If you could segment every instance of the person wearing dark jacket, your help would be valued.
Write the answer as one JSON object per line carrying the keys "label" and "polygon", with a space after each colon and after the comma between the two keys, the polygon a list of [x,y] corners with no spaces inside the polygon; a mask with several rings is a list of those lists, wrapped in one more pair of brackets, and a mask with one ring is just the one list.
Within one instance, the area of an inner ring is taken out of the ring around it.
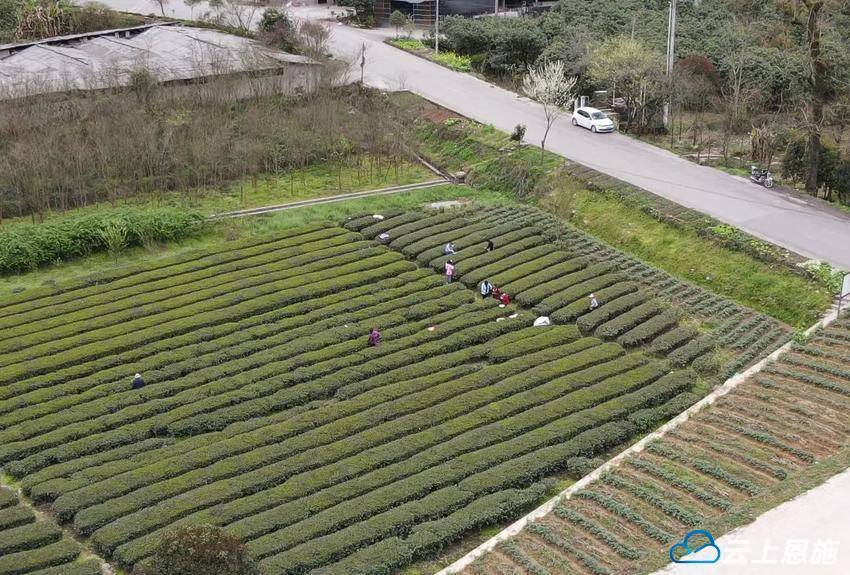
{"label": "person wearing dark jacket", "polygon": [[487,252],[491,252],[494,248],[494,245],[492,240],[488,240],[485,248]]}
{"label": "person wearing dark jacket", "polygon": [[132,389],[135,390],[141,389],[145,384],[144,380],[143,380],[141,375],[138,373],[136,373],[133,380],[132,385]]}

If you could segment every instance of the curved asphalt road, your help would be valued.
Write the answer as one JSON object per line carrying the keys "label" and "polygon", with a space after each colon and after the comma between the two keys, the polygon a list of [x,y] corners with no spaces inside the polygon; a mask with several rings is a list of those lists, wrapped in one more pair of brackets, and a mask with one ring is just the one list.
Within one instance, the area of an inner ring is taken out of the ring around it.
{"label": "curved asphalt road", "polygon": [[[626,181],[683,205],[698,210],[807,257],[821,259],[850,270],[850,215],[816,200],[777,191],[769,191],[742,178],[692,163],[664,150],[619,134],[594,134],[570,125],[569,117],[559,119],[549,134],[547,148],[565,157]],[[358,52],[363,43],[367,44],[365,78],[367,84],[387,90],[406,89],[458,113],[508,132],[517,124],[526,124],[528,142],[539,143],[545,126],[540,106],[527,99],[466,74],[457,73],[383,44],[387,31],[368,31],[335,25],[332,46],[336,55],[349,58]],[[359,68],[355,62],[351,75],[359,75]]]}
{"label": "curved asphalt road", "polygon": [[[565,157],[626,181],[683,205],[705,213],[759,237],[810,258],[822,259],[850,271],[850,215],[813,199],[777,191],[768,191],[744,179],[692,163],[666,151],[619,134],[597,135],[570,125],[569,118],[562,118],[550,131],[547,148]],[[367,48],[364,80],[368,85],[385,90],[408,90],[460,114],[508,132],[517,124],[526,124],[528,142],[539,143],[544,129],[543,114],[538,104],[466,74],[457,73],[384,44],[383,40],[391,33],[386,30],[362,30],[329,23],[332,29],[331,49],[335,56],[352,62],[349,80],[359,79],[359,51],[364,42]],[[118,10],[146,14],[155,12],[155,4],[149,0],[105,0],[105,4]],[[298,18],[321,18],[329,14],[324,5],[290,9]],[[188,18],[191,10],[179,0],[171,0],[165,8],[170,16]],[[205,1],[193,10],[196,15],[208,10]],[[259,9],[254,16],[255,21],[261,16]]]}

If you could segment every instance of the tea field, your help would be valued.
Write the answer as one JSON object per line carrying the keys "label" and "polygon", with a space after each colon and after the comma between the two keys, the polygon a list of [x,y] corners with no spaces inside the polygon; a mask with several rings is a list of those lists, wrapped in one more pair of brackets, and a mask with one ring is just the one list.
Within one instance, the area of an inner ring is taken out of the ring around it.
{"label": "tea field", "polygon": [[507,541],[463,572],[467,575],[526,573],[539,575],[649,573],[664,565],[668,548],[692,528],[710,529],[716,537],[732,528],[731,518],[751,518],[758,513],[754,504],[815,471],[815,465],[850,447],[850,424],[846,415],[850,407],[850,319],[846,318],[819,332],[805,344],[796,344],[776,362],[668,434],[649,445],[645,452],[630,458],[573,497],[560,503],[551,514],[528,525],[519,536]]}
{"label": "tea field", "polygon": [[21,504],[17,496],[12,490],[0,487],[0,572],[4,575],[32,574],[39,575],[97,575],[102,571],[97,560],[78,561],[82,548],[76,541],[64,535],[62,530],[53,520],[37,518],[32,509]]}
{"label": "tea field", "polygon": [[[351,217],[343,225],[311,224],[259,238],[222,243],[218,248],[28,291],[0,302],[0,464],[30,499],[91,544],[94,550],[128,568],[149,557],[162,534],[177,525],[207,523],[222,526],[242,538],[266,575],[387,573],[440,549],[475,528],[515,517],[544,498],[554,472],[581,473],[590,458],[619,446],[691,405],[724,373],[737,370],[788,338],[788,327],[674,279],[557,222],[533,208],[473,206],[462,210],[397,212]],[[472,289],[485,277],[509,293],[515,302],[504,309]],[[445,242],[454,241],[459,282],[446,284],[441,274]],[[372,326],[382,330],[383,343],[370,348],[366,337]],[[531,327],[537,315],[549,315],[555,326]],[[129,383],[138,371],[147,385],[134,391]],[[601,306],[591,312],[587,300],[594,291]]]}

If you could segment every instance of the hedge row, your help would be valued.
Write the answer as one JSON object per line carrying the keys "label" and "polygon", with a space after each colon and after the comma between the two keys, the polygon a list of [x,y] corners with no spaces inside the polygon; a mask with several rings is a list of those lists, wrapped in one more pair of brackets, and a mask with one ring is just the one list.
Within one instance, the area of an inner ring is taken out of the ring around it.
{"label": "hedge row", "polygon": [[[592,311],[589,307],[590,302],[588,297],[591,292],[589,291],[580,295],[572,302],[552,312],[550,316],[552,320],[561,323],[573,323],[581,316]],[[638,291],[638,286],[635,282],[623,281],[593,292],[597,297],[598,301],[602,302],[611,301],[619,297]],[[564,297],[574,297],[587,286],[580,285],[572,288],[573,292],[570,296],[564,293]]]}
{"label": "hedge row", "polygon": [[654,476],[673,487],[683,490],[706,504],[724,511],[729,510],[732,504],[728,499],[708,492],[691,482],[642,458],[633,458],[628,462],[638,469],[650,475]]}
{"label": "hedge row", "polygon": [[468,224],[464,219],[454,214],[441,223],[434,225],[429,225],[401,235],[390,230],[390,241],[389,246],[400,253],[404,248],[421,240],[429,238],[445,232],[455,232]]}
{"label": "hedge row", "polygon": [[[271,493],[289,492],[289,499],[299,499],[306,493],[314,492],[338,482],[341,474],[358,474],[382,463],[388,456],[401,461],[396,465],[376,471],[380,475],[399,469],[432,469],[437,462],[444,461],[453,454],[470,453],[477,447],[492,445],[474,459],[485,469],[496,461],[507,461],[502,467],[514,469],[516,449],[523,453],[553,442],[560,442],[574,433],[593,428],[607,420],[623,415],[635,406],[655,401],[676,390],[691,384],[690,376],[671,375],[644,386],[648,377],[658,377],[659,373],[645,370],[645,375],[637,378],[628,373],[605,382],[603,388],[587,388],[551,402],[546,407],[528,410],[507,419],[502,413],[490,414],[496,404],[485,405],[482,410],[494,423],[482,426],[480,415],[472,414],[464,417],[473,432],[423,451],[421,446],[411,445],[411,450],[394,453],[382,449],[358,455],[355,459],[362,459],[365,466],[361,472],[350,460],[323,470],[324,482],[308,487],[303,481],[273,489],[262,495],[262,505],[267,505]],[[114,527],[123,522],[124,538],[133,538],[139,534],[125,531],[139,529],[139,513],[110,524],[109,531],[119,536]],[[277,512],[265,515],[273,522],[290,519],[290,515]],[[105,530],[94,533],[93,539],[99,544],[104,543]],[[636,386],[638,390],[604,401],[612,393],[620,393]],[[521,436],[510,439],[516,432],[531,426],[532,430]],[[144,510],[144,515],[161,516],[163,509],[155,508],[156,512]],[[255,515],[244,520],[255,525],[262,517]],[[434,436],[434,431],[417,434],[423,438]],[[435,480],[444,480],[445,472],[435,476]],[[310,475],[310,481],[320,480],[316,473]],[[370,493],[375,487],[364,485],[363,489]],[[259,510],[254,508],[243,513],[254,514]],[[564,416],[564,412],[575,414]],[[506,440],[503,444],[494,443]]]}
{"label": "hedge row", "polygon": [[647,351],[650,353],[656,353],[666,355],[681,346],[695,338],[699,333],[696,329],[688,326],[680,326],[660,335],[653,340]]}
{"label": "hedge row", "polygon": [[[464,248],[468,248],[481,250],[483,246],[479,243],[468,244],[463,240],[464,234],[488,233],[493,229],[492,225],[484,223],[470,224],[463,222],[460,227],[438,233],[427,233],[428,229],[422,231],[419,238],[400,249],[401,253],[412,259],[417,259],[420,254],[443,248],[449,242],[454,243],[458,256]],[[440,257],[440,253],[431,258]]]}
{"label": "hedge row", "polygon": [[356,549],[370,544],[384,537],[406,532],[418,523],[450,513],[470,504],[475,498],[517,484],[529,483],[544,474],[552,472],[568,454],[598,450],[628,436],[621,428],[600,427],[570,441],[541,450],[513,460],[509,465],[497,466],[465,480],[454,486],[435,491],[423,498],[397,507],[382,514],[265,559],[260,562],[261,570],[276,575],[299,574],[341,558]]}
{"label": "hedge row", "polygon": [[[100,481],[155,463],[188,453],[196,449],[206,447],[215,442],[228,440],[242,433],[247,433],[263,427],[278,424],[318,406],[317,402],[298,406],[277,413],[271,417],[255,419],[236,426],[229,427],[224,431],[201,435],[183,440],[177,444],[173,442],[160,446],[152,445],[149,450],[141,451],[132,458],[99,457],[101,453],[71,461],[71,463],[86,459],[92,463],[69,477],[36,481],[30,493],[32,498],[37,501],[53,501],[62,495]],[[56,470],[64,468],[67,463],[50,466],[26,478],[34,479],[43,474],[49,476]],[[124,447],[101,452],[105,454],[122,451]]]}
{"label": "hedge row", "polygon": [[644,303],[648,300],[648,296],[643,292],[639,291],[625,295],[608,302],[600,302],[600,306],[579,318],[576,323],[581,330],[586,333],[595,331],[602,324]]}
{"label": "hedge row", "polygon": [[[443,283],[431,274],[424,275],[421,271],[404,273],[369,284],[319,298],[293,304],[236,322],[192,332],[182,336],[153,342],[117,357],[125,362],[145,360],[145,374],[151,382],[158,377],[161,371],[175,377],[197,370],[197,361],[212,362],[217,355],[227,351],[227,357],[237,357],[268,346],[269,342],[283,341],[332,326],[338,326],[337,319],[346,321],[354,314],[363,312],[371,306],[405,297],[418,291],[427,292]],[[88,365],[92,369],[105,368],[90,375],[82,370],[63,370],[39,379],[50,385],[0,402],[0,424],[1,428],[29,418],[23,415],[50,413],[87,400],[106,395],[126,385],[126,369],[124,365],[111,368],[99,360]],[[77,376],[72,381],[64,383],[72,374]],[[25,379],[19,387],[27,388]]]}
{"label": "hedge row", "polygon": [[[334,404],[293,418],[282,424],[265,428],[224,441],[208,448],[194,451],[181,458],[156,463],[133,472],[120,475],[113,480],[94,485],[70,495],[81,507],[108,500],[108,504],[98,512],[92,508],[81,512],[77,518],[77,527],[84,533],[107,521],[96,517],[114,518],[132,510],[119,508],[121,502],[111,498],[133,491],[130,501],[134,502],[133,511],[157,500],[148,498],[148,490],[159,500],[179,492],[168,492],[168,479],[180,475],[179,479],[172,482],[177,489],[186,490],[220,479],[227,479],[236,468],[241,474],[315,447],[347,437],[448,399],[463,390],[463,383],[472,379],[462,377],[474,371],[469,366],[460,366],[398,385],[396,390],[381,390],[338,404]],[[392,402],[392,391],[402,395]],[[459,378],[456,383],[459,391],[453,390],[454,378]],[[68,505],[67,497],[60,504]],[[383,398],[387,404],[378,403]],[[290,439],[285,443],[280,442],[285,438]]]}
{"label": "hedge row", "polygon": [[121,290],[136,286],[142,289],[146,283],[178,273],[201,269],[226,261],[242,259],[245,250],[250,254],[252,249],[262,249],[265,245],[303,234],[314,232],[322,228],[337,227],[329,223],[321,223],[304,227],[299,227],[277,232],[273,235],[222,244],[219,248],[209,248],[158,258],[152,263],[146,262],[142,264],[122,266],[50,286],[31,289],[16,295],[6,296],[0,306],[0,318],[4,318],[40,308],[48,308],[110,290]]}
{"label": "hedge row", "polygon": [[610,320],[604,323],[597,328],[595,334],[599,337],[610,339],[618,337],[628,331],[638,327],[656,317],[662,312],[663,308],[656,300],[650,300],[633,308]]}
{"label": "hedge row", "polygon": [[164,289],[159,293],[133,297],[128,302],[107,300],[58,317],[35,322],[7,330],[14,339],[0,342],[1,351],[8,353],[47,342],[60,340],[69,336],[85,343],[84,333],[121,323],[131,329],[143,318],[151,316],[162,318],[165,313],[167,318],[184,317],[176,313],[184,309],[195,309],[192,305],[201,302],[210,302],[210,309],[215,309],[216,298],[261,291],[263,286],[271,282],[360,261],[369,257],[379,255],[383,250],[370,246],[365,242],[355,242],[347,241],[341,245],[317,246],[315,250],[303,255],[296,255],[282,259],[278,253],[268,254],[268,259],[259,270],[239,270],[218,275],[212,278]]}
{"label": "hedge row", "polygon": [[[143,316],[129,324],[115,325],[111,319],[92,320],[89,330],[70,337],[43,342],[35,341],[30,345],[30,337],[22,338],[27,347],[25,351],[6,354],[0,360],[0,365],[5,366],[37,359],[48,354],[67,362],[66,354],[56,355],[65,350],[78,351],[105,341],[113,343],[112,351],[120,351],[131,346],[130,341],[145,341],[142,334],[147,334],[154,328],[160,337],[184,332],[179,330],[196,329],[210,325],[209,318],[214,310],[239,307],[265,295],[279,295],[300,288],[300,299],[306,298],[304,286],[314,286],[325,280],[347,274],[359,274],[385,265],[400,262],[401,256],[374,246],[357,253],[338,256],[320,262],[303,274],[266,282],[261,285],[249,285],[244,289],[224,293],[206,300],[201,300],[152,316]],[[74,355],[74,362],[90,357]],[[62,363],[55,367],[62,367],[68,363]],[[182,320],[180,327],[174,326]],[[407,269],[414,269],[409,263]],[[128,332],[130,326],[134,331]]]}
{"label": "hedge row", "polygon": [[5,530],[0,533],[0,558],[4,555],[38,548],[57,541],[62,538],[62,531],[53,521],[40,521]]}
{"label": "hedge row", "polygon": [[71,539],[66,538],[35,550],[31,550],[0,556],[0,575],[20,575],[29,574],[38,570],[73,562],[79,556],[81,549],[80,545]]}
{"label": "hedge row", "polygon": [[[457,386],[474,386],[472,391],[436,406],[424,409],[408,416],[391,420],[381,425],[332,444],[314,448],[318,453],[304,451],[295,459],[277,466],[265,467],[254,473],[246,473],[228,483],[225,490],[240,490],[240,484],[255,485],[259,480],[261,488],[266,488],[282,481],[278,473],[284,473],[283,478],[315,467],[323,463],[327,464],[367,449],[377,441],[386,441],[398,437],[402,444],[412,442],[417,438],[405,435],[411,429],[420,429],[429,424],[437,424],[479,407],[483,410],[482,414],[471,413],[450,424],[458,433],[472,430],[485,423],[495,421],[503,413],[496,410],[501,405],[510,413],[527,407],[530,401],[545,402],[546,396],[538,389],[539,395],[529,395],[495,401],[500,398],[530,387],[536,382],[552,377],[545,373],[518,372],[516,366],[510,366],[515,375],[475,392],[482,379],[486,381],[497,376],[497,369],[481,378],[471,375],[453,383]],[[575,371],[598,361],[600,356],[591,349],[561,360],[563,367],[560,372],[568,371],[570,364]],[[421,436],[431,441],[436,439],[441,441],[451,436],[445,433],[423,432]],[[221,502],[223,493],[219,486],[206,489],[215,502]],[[202,495],[198,491],[190,505],[195,506],[204,503]],[[313,445],[311,436],[302,441],[306,447]],[[413,453],[429,446],[420,442]],[[144,493],[133,492],[131,498],[142,497]],[[78,518],[78,524],[85,520],[86,515],[80,514]],[[157,512],[152,519],[161,520],[161,513]],[[560,389],[554,388],[549,396],[558,394]],[[373,460],[366,458],[363,463],[372,464]],[[297,444],[290,448],[298,454]],[[98,513],[108,513],[109,509],[104,508]],[[381,457],[387,458],[389,453],[381,453]],[[322,429],[311,435],[321,435]],[[445,457],[446,453],[440,452],[439,457]],[[350,473],[350,464],[344,468]],[[444,387],[452,388],[451,382]],[[345,428],[339,433],[344,436]],[[201,472],[199,479],[204,479]]]}
{"label": "hedge row", "polygon": [[716,342],[712,334],[707,334],[694,339],[670,353],[668,358],[674,366],[684,366],[689,364],[699,356],[716,348]]}
{"label": "hedge row", "polygon": [[53,486],[53,481],[57,486],[71,484],[73,478],[79,481],[75,476],[88,475],[91,469],[108,464],[126,465],[131,464],[139,454],[145,454],[153,452],[161,453],[163,447],[174,445],[175,441],[169,438],[154,438],[118,448],[79,458],[65,463],[57,464],[25,477],[21,480],[21,486],[25,494],[29,495],[36,503],[41,503],[54,500],[58,495]]}
{"label": "hedge row", "polygon": [[[239,377],[219,380],[197,388],[191,388],[155,402],[150,402],[87,422],[83,422],[26,441],[0,447],[0,457],[18,459],[23,453],[31,453],[32,460],[28,457],[10,464],[9,469],[13,473],[40,468],[39,461],[58,462],[159,434],[166,430],[175,435],[179,421],[205,414],[216,413],[206,425],[208,429],[221,429],[229,422],[245,419],[242,415],[232,420],[216,408],[239,410],[243,402],[261,401],[266,412],[272,411],[333,394],[337,387],[365,377],[367,370],[374,373],[452,349],[484,340],[491,334],[510,329],[510,325],[490,324],[463,331],[464,326],[473,317],[478,322],[487,321],[487,316],[480,314],[463,315],[462,310],[453,307],[450,313],[461,317],[452,323],[444,323],[441,328],[447,335],[455,327],[463,330],[453,336],[446,337],[440,331],[430,332],[423,330],[377,348],[367,348],[361,334],[341,346],[364,352],[353,355],[339,355],[340,346],[330,346],[304,356],[311,360],[291,372],[292,362],[266,363],[251,372],[257,383],[250,383]],[[502,313],[497,307],[486,312],[494,317]],[[404,329],[415,332],[418,326],[407,324]],[[213,371],[226,369],[217,366],[208,369]],[[43,450],[49,443],[57,446]],[[263,415],[255,412],[252,416]]]}
{"label": "hedge row", "polygon": [[[371,224],[358,230],[364,237],[370,238],[374,238],[389,229],[420,220],[421,216],[415,212],[405,212],[392,216],[386,217],[382,220],[375,220],[373,217]],[[345,224],[346,229],[353,229]]]}
{"label": "hedge row", "polygon": [[[219,352],[211,358],[201,356],[171,364],[165,369],[146,371],[147,387],[140,392],[129,391],[126,380],[97,389],[97,396],[107,396],[71,408],[68,402],[63,402],[61,413],[0,433],[0,437],[6,441],[19,440],[45,433],[53,428],[79,421],[89,421],[96,417],[133,404],[171,396],[183,389],[197,390],[200,385],[212,382],[219,386],[224,377],[238,374],[244,384],[272,374],[268,369],[256,375],[249,369],[267,366],[269,358],[279,362],[289,358],[288,369],[294,369],[301,364],[293,359],[301,354],[350,341],[349,347],[354,350],[362,348],[358,333],[351,329],[341,328],[315,332],[316,324],[300,329],[290,330],[281,335],[230,347],[225,353]],[[423,290],[355,313],[337,317],[327,326],[371,320],[379,322],[385,331],[405,321],[398,312],[403,309],[403,315],[409,316],[417,311],[417,303],[436,307],[437,311],[450,310],[469,301],[472,295],[448,286],[439,286],[426,295]],[[396,338],[423,327],[414,323],[406,327],[404,333],[397,329],[388,334]],[[227,359],[232,361],[226,366],[207,366]],[[21,410],[25,413],[43,410],[46,406],[42,403],[37,409]],[[191,374],[181,378],[178,385],[174,380],[186,374]],[[166,386],[157,385],[164,382],[171,382]],[[16,415],[22,417],[20,410]]]}
{"label": "hedge row", "polygon": [[[0,382],[7,382],[22,378],[38,375],[82,362],[133,349],[137,346],[166,337],[178,335],[228,321],[233,321],[270,311],[279,307],[342,291],[348,288],[366,285],[415,269],[411,262],[401,261],[396,254],[386,253],[365,262],[355,263],[338,269],[335,278],[330,270],[316,274],[313,278],[304,276],[275,284],[269,284],[265,297],[255,297],[245,300],[237,296],[231,298],[228,307],[206,312],[200,305],[197,311],[201,314],[193,318],[182,318],[158,326],[154,320],[149,321],[149,328],[127,334],[121,325],[98,331],[101,338],[112,338],[71,349],[61,354],[0,368]],[[0,397],[9,397],[11,392],[3,393],[4,388],[0,388]],[[32,385],[32,389],[42,386]]]}
{"label": "hedge row", "polygon": [[401,209],[390,209],[380,213],[381,218],[375,218],[375,214],[369,213],[357,214],[348,216],[343,224],[344,228],[355,231],[360,231],[372,224],[383,222],[387,222],[395,218],[406,215],[413,215]]}
{"label": "hedge row", "polygon": [[668,420],[683,412],[701,398],[697,395],[690,392],[683,392],[664,404],[656,407],[639,410],[629,416],[629,421],[635,424],[640,431],[647,431],[657,424]]}
{"label": "hedge row", "polygon": [[559,276],[552,280],[545,282],[536,284],[528,289],[517,292],[516,299],[518,303],[532,307],[549,296],[562,291],[570,287],[606,274],[612,270],[613,266],[606,264],[595,264],[585,268]]}
{"label": "hedge row", "polygon": [[665,514],[685,525],[695,527],[705,522],[703,517],[675,503],[673,499],[667,494],[660,494],[646,487],[642,484],[619,476],[614,473],[605,473],[601,478],[602,482],[634,496],[659,509]]}
{"label": "hedge row", "polygon": [[503,272],[512,270],[523,264],[538,260],[551,252],[551,247],[541,243],[540,236],[535,235],[517,241],[487,253],[466,260],[460,270],[462,274],[459,279],[467,286],[471,288],[479,284],[486,279],[490,279],[492,283],[507,291],[507,286],[498,284],[491,279]]}
{"label": "hedge row", "polygon": [[569,259],[569,255],[565,252],[561,251],[549,251],[538,257],[531,259],[523,254],[516,255],[509,258],[510,267],[492,274],[491,282],[499,286],[507,285],[522,279],[530,275],[550,268],[565,262]]}
{"label": "hedge row", "polygon": [[102,575],[101,564],[96,560],[87,560],[89,561],[71,563],[30,572],[26,575]]}
{"label": "hedge row", "polygon": [[[477,268],[483,268],[480,273],[489,273],[496,269],[503,269],[508,265],[506,260],[523,256],[525,252],[512,245],[521,242],[520,247],[529,247],[536,253],[542,252],[544,246],[539,245],[539,236],[534,229],[521,227],[494,237],[487,232],[493,233],[497,230],[484,230],[497,245],[492,252],[487,252],[485,243],[479,242],[458,250],[455,254],[445,255],[443,251],[445,244],[441,242],[430,249],[420,254],[423,259],[435,251],[440,250],[439,254],[429,258],[426,263],[432,268],[442,270],[446,262],[451,259],[458,263],[466,261],[463,265],[459,265],[459,271],[470,272]],[[530,251],[527,257],[532,257]]]}
{"label": "hedge row", "polygon": [[314,570],[314,575],[391,575],[400,567],[417,558],[441,551],[470,531],[510,519],[539,500],[546,493],[547,483],[537,483],[526,489],[508,489],[485,496],[443,518],[416,525],[406,538],[391,537],[357,551],[337,562]]}
{"label": "hedge row", "polygon": [[582,336],[575,326],[544,326],[531,328],[531,333],[527,333],[525,338],[519,341],[494,342],[491,346],[491,350],[487,357],[492,361],[501,362],[516,358],[552,347],[577,340]]}
{"label": "hedge row", "polygon": [[30,508],[17,504],[17,505],[5,508],[0,511],[0,531],[10,529],[34,522],[36,518]]}
{"label": "hedge row", "polygon": [[[336,228],[322,228],[313,232],[302,234],[263,244],[244,250],[235,250],[226,255],[203,262],[205,267],[197,261],[170,269],[171,274],[163,277],[147,277],[145,282],[108,290],[102,287],[97,291],[93,288],[71,301],[53,303],[54,298],[46,298],[45,306],[17,314],[2,321],[3,328],[13,327],[24,328],[29,324],[38,330],[60,324],[66,314],[79,312],[97,306],[112,304],[111,309],[121,309],[133,306],[139,297],[147,301],[154,301],[162,297],[158,292],[177,287],[191,287],[192,282],[205,280],[215,276],[250,269],[274,260],[270,256],[280,258],[281,250],[288,250],[285,254],[287,258],[300,254],[311,248],[314,250],[351,243],[360,237],[355,234],[347,234]],[[294,254],[288,251],[298,249]],[[7,339],[5,332],[2,339]]]}
{"label": "hedge row", "polygon": [[458,256],[466,257],[467,252],[473,255],[484,253],[487,241],[492,240],[496,244],[502,246],[508,243],[533,235],[535,230],[525,227],[519,222],[510,222],[493,227],[489,225],[478,231],[472,231],[468,228],[462,230],[463,235],[453,241],[458,252],[452,256],[445,256],[444,251],[444,245],[437,245],[418,254],[415,259],[419,265],[437,267],[443,263],[443,258]]}
{"label": "hedge row", "polygon": [[[584,258],[574,258],[568,259],[565,254],[562,262],[546,267],[533,273],[526,273],[503,286],[509,293],[518,294],[533,288],[544,283],[558,280],[561,277],[568,274],[574,273],[587,267],[587,260]],[[557,251],[549,253],[562,254],[565,252]],[[532,260],[528,263],[533,263],[538,260]],[[552,257],[548,253],[546,257]]]}
{"label": "hedge row", "polygon": [[[397,350],[390,354],[372,348],[360,358],[369,361],[350,366],[351,358],[335,358],[329,350],[325,355],[325,360],[313,366],[300,369],[293,373],[288,384],[300,384],[294,389],[280,389],[274,382],[263,382],[204,400],[172,416],[167,426],[168,432],[174,434],[189,434],[205,431],[221,429],[227,425],[250,418],[265,415],[299,403],[332,396],[340,387],[361,381],[380,372],[405,366],[410,363],[484,342],[489,338],[514,329],[515,324],[525,325],[531,321],[521,318],[515,321],[478,326],[439,340],[441,334],[438,330],[429,334],[436,337],[438,341],[429,341],[407,350]],[[504,312],[495,307],[493,314],[501,316]],[[420,341],[428,336],[424,334],[416,334]],[[391,350],[390,345],[381,345],[384,350]],[[305,385],[305,381],[312,381],[314,385]]]}
{"label": "hedge row", "polygon": [[[393,278],[412,270],[409,262],[388,260],[367,273],[352,273],[339,277],[316,282],[311,285],[314,297],[309,297],[309,292],[302,286],[239,303],[226,308],[206,313],[193,324],[189,318],[173,322],[173,332],[170,337],[178,337],[184,334],[193,339],[203,338],[209,330],[215,331],[217,324],[233,322],[268,313],[268,317],[274,316],[278,309],[285,308],[289,311],[292,304],[302,303],[307,310],[316,305],[315,299],[356,288],[373,285],[381,280]],[[5,399],[26,391],[46,386],[51,377],[33,377],[51,371],[49,358],[42,358],[33,362],[0,369],[4,380],[28,377],[37,381],[23,382],[19,385],[11,384],[0,388],[0,393]],[[106,344],[95,344],[62,354],[60,363],[54,358],[53,367],[75,367],[76,363],[112,356],[119,350],[110,349]],[[130,341],[135,346],[122,352],[121,357],[130,356],[137,345],[157,345],[160,339],[154,329],[124,335],[122,339]],[[192,333],[198,330],[198,320],[207,325],[200,330],[200,336]],[[90,368],[85,366],[76,370],[84,373],[89,372]],[[68,369],[62,377],[66,377],[75,370]],[[168,349],[167,345],[159,349]]]}
{"label": "hedge row", "polygon": [[617,342],[625,347],[632,347],[645,344],[655,339],[661,334],[677,325],[682,313],[676,308],[668,308],[650,319],[634,327],[617,338]]}

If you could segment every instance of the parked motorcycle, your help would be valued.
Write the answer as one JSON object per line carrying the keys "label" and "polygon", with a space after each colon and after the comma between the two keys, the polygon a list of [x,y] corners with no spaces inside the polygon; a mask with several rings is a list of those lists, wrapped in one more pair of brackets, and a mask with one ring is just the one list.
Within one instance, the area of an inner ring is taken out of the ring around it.
{"label": "parked motorcycle", "polygon": [[756,166],[751,166],[750,180],[767,188],[772,188],[774,184],[773,176],[768,169],[763,169]]}

